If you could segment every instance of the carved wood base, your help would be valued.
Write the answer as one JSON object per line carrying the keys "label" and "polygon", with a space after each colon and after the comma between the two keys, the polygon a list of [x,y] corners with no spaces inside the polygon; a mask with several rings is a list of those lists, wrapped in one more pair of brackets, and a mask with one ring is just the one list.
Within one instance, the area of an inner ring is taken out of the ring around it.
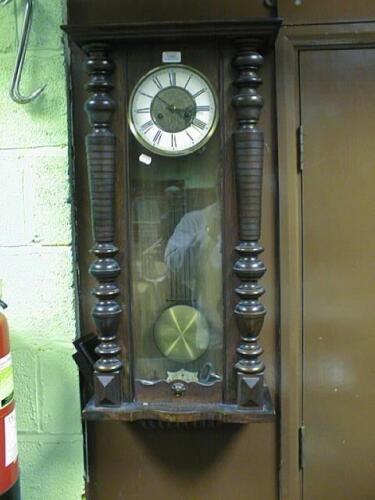
{"label": "carved wood base", "polygon": [[104,373],[96,371],[94,373],[94,383],[95,395],[94,399],[97,406],[120,406],[122,400],[121,381],[121,377],[119,372],[108,373]]}
{"label": "carved wood base", "polygon": [[173,403],[144,403],[140,402],[124,403],[117,407],[109,406],[97,406],[93,399],[88,403],[83,412],[83,417],[88,420],[121,420],[130,422],[144,420],[159,420],[172,423],[214,421],[226,423],[245,424],[251,422],[266,422],[274,420],[275,414],[269,391],[267,386],[263,386],[263,406],[241,407],[237,405],[215,404],[197,404],[178,406],[173,405]]}
{"label": "carved wood base", "polygon": [[236,376],[238,377],[237,390],[237,403],[239,407],[247,407],[262,408],[264,403],[265,390],[266,388],[264,384],[264,375],[256,376],[248,376],[240,373]]}

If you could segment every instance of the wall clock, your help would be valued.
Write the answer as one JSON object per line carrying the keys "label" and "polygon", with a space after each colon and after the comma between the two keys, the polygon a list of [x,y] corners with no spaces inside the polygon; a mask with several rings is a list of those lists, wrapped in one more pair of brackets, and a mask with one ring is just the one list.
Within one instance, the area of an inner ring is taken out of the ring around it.
{"label": "wall clock", "polygon": [[93,370],[94,392],[84,411],[86,419],[159,420],[170,422],[216,421],[242,423],[273,418],[274,410],[265,378],[265,367],[259,338],[266,312],[260,299],[264,292],[260,280],[267,269],[260,257],[261,202],[264,136],[258,124],[263,102],[258,88],[262,82],[259,72],[268,49],[275,37],[280,21],[275,19],[259,20],[96,26],[66,28],[73,40],[83,49],[87,62],[89,96],[85,105],[91,129],[87,130],[86,145],[95,258],[89,271],[98,282],[92,292],[97,299],[92,314],[99,341]]}
{"label": "wall clock", "polygon": [[144,147],[153,152],[166,156],[184,156],[202,148],[210,138],[215,130],[218,119],[218,112],[217,99],[214,89],[206,77],[194,68],[179,64],[181,65],[166,65],[155,68],[141,78],[135,87],[130,98],[129,111],[129,119],[131,131]]}

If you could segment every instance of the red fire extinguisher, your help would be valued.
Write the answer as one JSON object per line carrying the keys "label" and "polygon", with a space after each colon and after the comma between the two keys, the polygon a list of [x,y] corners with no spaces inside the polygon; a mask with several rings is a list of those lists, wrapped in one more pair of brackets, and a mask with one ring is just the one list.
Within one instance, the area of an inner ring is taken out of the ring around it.
{"label": "red fire extinguisher", "polygon": [[16,422],[16,414],[14,396],[13,373],[11,353],[10,354],[9,332],[7,320],[2,311],[6,308],[6,304],[0,300],[0,500],[20,500],[19,467]]}

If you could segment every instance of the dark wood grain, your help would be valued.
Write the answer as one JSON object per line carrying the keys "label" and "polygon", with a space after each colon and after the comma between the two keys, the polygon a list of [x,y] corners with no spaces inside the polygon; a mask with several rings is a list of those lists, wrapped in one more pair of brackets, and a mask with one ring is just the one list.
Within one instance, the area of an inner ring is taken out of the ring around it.
{"label": "dark wood grain", "polygon": [[262,422],[274,420],[275,414],[272,403],[268,393],[266,391],[262,406],[257,408],[241,408],[236,405],[232,405],[205,403],[199,403],[189,406],[180,407],[172,403],[166,403],[162,402],[149,404],[139,402],[129,403],[125,403],[118,407],[100,407],[96,406],[94,401],[89,402],[83,413],[83,417],[88,420],[121,420],[131,422],[139,420],[160,420],[164,422],[177,423],[204,421],[217,421],[225,423],[232,423],[243,424],[251,422]]}
{"label": "dark wood grain", "polygon": [[171,22],[154,22],[96,25],[71,25],[63,26],[62,29],[69,34],[70,38],[80,45],[90,42],[107,41],[128,41],[135,40],[141,42],[148,40],[173,40],[212,39],[216,40],[221,39],[233,40],[245,37],[253,41],[253,45],[259,49],[264,46],[271,46],[275,39],[281,20],[277,18],[254,18],[246,20],[241,19],[228,21],[193,21]]}
{"label": "dark wood grain", "polygon": [[258,284],[258,280],[264,275],[266,268],[259,256],[263,249],[259,242],[261,227],[261,213],[264,137],[263,133],[257,126],[263,104],[263,99],[257,90],[261,82],[258,72],[263,63],[263,56],[254,49],[254,43],[250,40],[241,40],[238,44],[238,52],[233,63],[238,75],[234,82],[239,92],[232,99],[238,122],[238,127],[233,136],[235,152],[235,164],[239,222],[239,242],[235,249],[239,256],[234,265],[234,271],[241,282],[235,290],[240,299],[234,310],[242,341],[237,348],[239,358],[235,366],[237,374],[237,401],[239,405],[262,406],[264,394],[264,376],[265,366],[260,357],[264,351],[257,340],[262,328],[266,311],[259,299],[264,293],[264,288]]}
{"label": "dark wood grain", "polygon": [[100,0],[68,0],[68,17],[69,23],[100,24],[115,22],[156,21],[174,21],[178,20],[185,21],[187,14],[190,19],[203,20],[212,18],[229,20],[238,18],[259,17],[274,15],[276,9],[268,7],[264,0],[231,0],[215,0],[213,9],[211,1],[190,0],[188,10],[185,2],[173,0],[140,0],[136,2],[129,0],[108,0],[104,2]]}
{"label": "dark wood grain", "polygon": [[89,79],[87,86],[90,95],[86,102],[85,107],[91,126],[91,131],[86,137],[86,150],[89,178],[92,228],[95,244],[92,251],[97,259],[90,265],[90,272],[98,283],[92,291],[97,300],[92,312],[100,342],[95,352],[100,356],[95,365],[94,379],[95,383],[95,401],[97,405],[119,405],[122,399],[120,374],[122,363],[119,358],[120,350],[117,340],[117,332],[122,310],[117,298],[121,292],[115,281],[121,272],[119,264],[115,258],[118,250],[114,243],[115,162],[116,140],[110,126],[112,115],[115,109],[115,101],[109,96],[112,89],[111,75],[113,66],[108,54],[109,46],[98,43],[84,47],[88,55],[87,64]]}
{"label": "dark wood grain", "polygon": [[[115,173],[121,171],[121,178],[129,186],[128,130],[125,121],[126,100],[135,78],[128,70],[128,55],[138,48],[156,42],[156,51],[173,49],[176,40],[188,47],[201,45],[201,40],[206,39],[205,44],[216,44],[221,55],[219,74],[229,63],[233,38],[246,36],[246,51],[249,43],[254,50],[265,50],[272,43],[280,23],[278,19],[221,22],[153,23],[66,28],[73,40],[88,53],[88,68],[90,76],[88,88],[92,95],[87,102],[86,107],[92,129],[86,140],[93,230],[96,243],[93,250],[97,258],[89,270],[99,283],[93,290],[97,300],[93,316],[101,342],[97,352],[101,356],[95,367],[95,401],[98,408],[114,405],[122,407],[134,397],[134,376],[131,356],[134,339],[130,338],[118,298],[120,287],[116,284],[119,280],[129,302],[129,246],[126,242],[128,235],[128,209],[123,182],[115,183]],[[239,228],[241,243],[236,250],[245,255],[237,263],[252,262],[252,272],[260,273],[263,269],[257,256],[261,248],[256,243],[259,238],[262,171],[263,137],[259,130],[250,132],[241,126],[236,134],[236,162],[225,152],[231,148],[226,138],[227,131],[232,131],[236,124],[231,118],[228,123],[230,98],[221,108],[227,108],[223,114],[221,145],[223,171],[228,171],[226,159],[230,158],[229,171],[235,164],[240,187],[237,207],[233,206],[233,214],[240,213]],[[223,401],[234,404],[233,390],[237,385],[241,387],[237,401],[249,414],[253,411],[267,416],[269,408],[262,403],[270,396],[263,382],[261,369],[256,372],[256,364],[263,368],[263,363],[254,357],[260,355],[255,328],[261,329],[263,309],[258,299],[264,289],[250,284],[252,280],[247,276],[243,283],[235,289],[242,298],[236,306],[236,315],[243,318],[236,326],[233,320],[233,306],[227,311],[227,296],[232,296],[234,285],[224,287],[225,307],[225,336],[234,338],[225,341],[226,347],[232,346],[238,329],[244,339],[243,326],[252,324],[254,339],[247,336],[237,350],[249,349],[247,344],[251,343],[252,371],[247,370],[236,383],[238,369],[233,370],[234,345],[229,353],[225,349],[223,363],[226,368]],[[115,103],[110,96],[113,90],[111,80],[113,68],[108,56],[107,39],[114,42],[114,53],[121,77],[115,76],[117,87],[113,93],[119,102],[122,118],[114,117]],[[222,193],[224,206],[228,207],[226,199],[234,194],[234,189],[228,191],[225,176]],[[248,142],[251,150],[250,161],[254,167],[249,178],[247,167],[247,154]],[[231,250],[224,254],[232,260],[236,223],[230,243]],[[257,95],[254,85],[250,87],[250,100],[253,105]],[[115,235],[122,234],[119,253],[114,243]],[[126,279],[120,277],[120,262],[127,268]],[[252,302],[251,320],[243,307]],[[254,120],[258,119],[256,106],[249,108]],[[119,139],[120,158],[116,158],[116,135]],[[227,89],[219,88],[221,100],[227,97]],[[201,404],[200,398],[193,397],[193,404]],[[183,399],[187,407],[189,398],[184,393]],[[238,269],[243,278],[248,270]],[[230,225],[231,214],[227,212],[226,220]],[[127,396],[122,396],[122,382]],[[258,309],[255,320],[254,303]],[[121,324],[121,336],[116,337]],[[156,387],[152,399],[156,402]],[[121,355],[120,344],[126,354]],[[238,87],[244,88],[238,78]],[[228,329],[228,320],[234,328]],[[121,369],[125,360],[126,371]],[[111,130],[111,121],[116,129]],[[224,80],[220,77],[220,88]]]}

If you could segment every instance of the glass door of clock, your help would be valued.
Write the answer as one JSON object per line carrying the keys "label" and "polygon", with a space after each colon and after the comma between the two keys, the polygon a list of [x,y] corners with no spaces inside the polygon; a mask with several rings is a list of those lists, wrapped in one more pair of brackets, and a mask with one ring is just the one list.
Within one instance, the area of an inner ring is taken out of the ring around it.
{"label": "glass door of clock", "polygon": [[140,146],[134,144],[136,155],[132,163],[130,179],[131,189],[131,222],[132,322],[135,356],[135,379],[138,386],[156,385],[162,381],[170,383],[177,379],[209,387],[222,380],[222,346],[223,342],[222,319],[223,304],[222,291],[221,208],[219,201],[219,162],[215,160],[215,145],[201,153],[184,158],[167,158],[154,155],[149,165],[139,161]]}

